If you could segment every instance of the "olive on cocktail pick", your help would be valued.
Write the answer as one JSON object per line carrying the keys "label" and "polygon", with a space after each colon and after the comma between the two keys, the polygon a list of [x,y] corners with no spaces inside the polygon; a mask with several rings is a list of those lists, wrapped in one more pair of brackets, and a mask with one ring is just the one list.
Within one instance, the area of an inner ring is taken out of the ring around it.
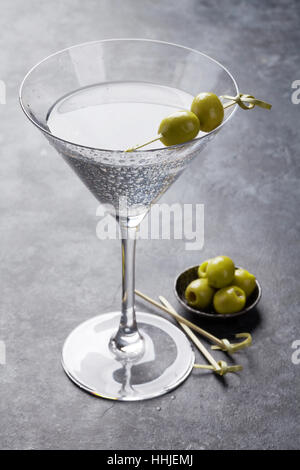
{"label": "olive on cocktail pick", "polygon": [[237,104],[243,109],[249,110],[257,106],[267,109],[271,109],[271,105],[263,101],[257,99],[251,95],[245,94],[239,94],[235,96],[222,95],[221,98],[229,100],[229,102],[223,105],[218,96],[213,93],[205,92],[197,95],[193,100],[191,107],[191,111],[183,110],[172,114],[162,120],[159,127],[158,134],[155,138],[141,145],[135,146],[126,150],[126,152],[131,152],[139,149],[159,140],[166,146],[182,144],[194,139],[200,130],[204,132],[210,132],[218,127],[222,122],[224,118],[224,109]]}
{"label": "olive on cocktail pick", "polygon": [[196,114],[199,120],[200,124],[200,130],[204,132],[210,132],[220,125],[222,123],[224,116],[224,110],[223,105],[217,95],[211,93],[205,92],[197,95],[194,99],[191,106],[191,111]]}
{"label": "olive on cocktail pick", "polygon": [[187,142],[195,138],[198,133],[200,128],[199,119],[192,111],[183,110],[174,113],[163,119],[160,124],[158,131],[159,135],[161,135],[160,139],[162,143],[166,146],[170,146]]}
{"label": "olive on cocktail pick", "polygon": [[199,131],[200,127],[199,119],[193,112],[186,110],[180,110],[168,116],[162,120],[158,129],[158,134],[156,138],[146,143],[137,146],[127,150],[127,152],[133,151],[143,147],[155,141],[159,140],[166,146],[170,146],[184,143],[191,140],[195,138]]}

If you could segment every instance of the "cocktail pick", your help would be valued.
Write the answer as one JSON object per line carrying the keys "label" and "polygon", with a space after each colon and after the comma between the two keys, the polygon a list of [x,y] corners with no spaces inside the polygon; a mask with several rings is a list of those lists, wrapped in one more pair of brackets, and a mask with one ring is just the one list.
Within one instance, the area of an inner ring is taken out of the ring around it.
{"label": "cocktail pick", "polygon": [[248,333],[240,333],[235,335],[236,338],[240,338],[245,337],[246,339],[239,343],[231,343],[226,339],[221,339],[221,340],[205,330],[199,327],[185,318],[178,314],[175,310],[171,310],[157,302],[148,296],[144,294],[137,290],[134,291],[137,295],[163,311],[167,313],[177,320],[177,321],[186,325],[191,329],[197,332],[208,339],[216,345],[211,347],[213,349],[219,349],[228,352],[230,355],[241,349],[248,347],[252,344],[252,336]]}
{"label": "cocktail pick", "polygon": [[[182,144],[195,138],[201,128],[200,124],[201,118],[198,113],[199,122],[198,120],[198,128],[195,124],[195,118],[197,121],[197,118],[193,112],[183,110],[178,113],[173,114],[162,120],[156,137],[144,143],[132,147],[126,150],[126,152],[131,152],[144,147],[156,141],[160,140],[167,146]],[[272,105],[264,101],[256,99],[254,96],[247,94],[240,93],[235,96],[221,95],[219,98],[214,95],[216,100],[219,102],[219,106],[223,105],[223,108],[226,109],[236,104],[240,106],[243,110],[248,110],[252,109],[256,106],[270,110]],[[218,127],[223,118],[220,120],[209,130],[213,130]],[[189,135],[182,134],[182,129],[189,129]],[[220,99],[225,99],[230,100],[229,102],[224,104],[220,102]],[[184,127],[183,125],[182,118],[186,121]],[[183,113],[181,117],[177,116],[181,113]]]}
{"label": "cocktail pick", "polygon": [[198,364],[194,364],[194,368],[212,370],[219,375],[222,376],[229,372],[237,372],[243,370],[243,367],[240,365],[234,365],[228,366],[226,362],[224,361],[218,361],[218,365],[220,366],[220,370],[217,370],[212,367],[214,366],[202,365]]}
{"label": "cocktail pick", "polygon": [[[250,334],[251,333],[239,333],[234,335],[237,338],[246,338],[245,340],[239,343],[231,343],[226,339],[222,339],[223,344],[223,348],[219,346],[220,345],[214,345],[210,347],[212,348],[210,349],[227,351],[229,353],[233,353],[237,351],[245,348],[251,346],[252,342],[252,338]],[[224,349],[225,346],[226,349]]]}
{"label": "cocktail pick", "polygon": [[[206,348],[199,339],[192,331],[188,326],[181,322],[179,323],[182,328],[199,350],[210,363],[212,365],[206,365],[194,364],[194,368],[204,369],[211,370],[221,376],[225,375],[226,373],[235,372],[243,370],[243,367],[240,365],[236,365],[228,366],[225,361],[220,361],[216,362],[215,360]],[[169,302],[163,296],[159,296],[161,303],[165,305],[169,310],[176,314],[175,310]]]}
{"label": "cocktail pick", "polygon": [[268,103],[261,100],[256,99],[254,96],[247,94],[239,94],[234,97],[228,95],[224,95],[220,96],[220,99],[224,98],[225,99],[230,100],[230,102],[225,104],[223,104],[224,110],[225,109],[235,104],[238,104],[242,109],[247,110],[253,109],[256,105],[262,108],[270,110],[272,107],[272,105]]}
{"label": "cocktail pick", "polygon": [[[185,332],[193,342],[208,361],[211,365],[212,370],[220,372],[221,368],[210,353],[201,342],[188,326],[180,321],[178,321],[179,324]],[[176,312],[170,303],[164,297],[160,296],[159,295],[159,299],[162,304],[171,311],[176,314]]]}

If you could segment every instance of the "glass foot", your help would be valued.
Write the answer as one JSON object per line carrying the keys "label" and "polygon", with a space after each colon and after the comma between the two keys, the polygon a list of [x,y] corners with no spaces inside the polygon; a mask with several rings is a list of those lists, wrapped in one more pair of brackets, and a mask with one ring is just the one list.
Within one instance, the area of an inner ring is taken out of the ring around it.
{"label": "glass foot", "polygon": [[66,373],[79,387],[96,396],[109,399],[128,401],[145,400],[165,394],[176,387],[188,377],[194,365],[194,353],[190,343],[182,331],[170,322],[161,317],[146,313],[137,313],[137,319],[139,330],[145,340],[145,352],[141,358],[135,361],[127,362],[116,358],[109,348],[109,341],[118,328],[120,319],[120,311],[100,315],[81,324],[71,332],[64,345],[62,355],[62,364]]}

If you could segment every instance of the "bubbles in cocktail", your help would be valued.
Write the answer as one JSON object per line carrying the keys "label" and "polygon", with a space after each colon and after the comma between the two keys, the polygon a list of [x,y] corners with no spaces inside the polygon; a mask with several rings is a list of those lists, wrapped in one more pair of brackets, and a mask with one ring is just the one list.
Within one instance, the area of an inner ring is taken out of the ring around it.
{"label": "bubbles in cocktail", "polygon": [[133,216],[145,212],[152,202],[164,192],[181,172],[189,159],[170,157],[162,161],[159,157],[159,149],[164,147],[161,142],[155,142],[146,149],[157,148],[157,156],[153,153],[150,158],[141,159],[118,151],[125,150],[135,142],[146,140],[157,131],[158,123],[171,112],[190,107],[193,96],[175,88],[161,86],[149,83],[119,82],[98,85],[81,89],[59,100],[50,111],[47,123],[52,134],[75,144],[104,150],[103,158],[99,157],[99,151],[94,155],[92,150],[84,155],[69,151],[57,141],[57,148],[65,159],[100,202],[113,205],[118,211],[120,198],[126,198],[129,214]]}

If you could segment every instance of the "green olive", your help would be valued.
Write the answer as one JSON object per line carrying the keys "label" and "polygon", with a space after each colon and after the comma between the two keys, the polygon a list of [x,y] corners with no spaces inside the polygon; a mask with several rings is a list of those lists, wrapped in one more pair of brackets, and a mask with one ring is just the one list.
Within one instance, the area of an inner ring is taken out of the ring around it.
{"label": "green olive", "polygon": [[185,291],[185,297],[187,302],[190,306],[195,308],[204,309],[208,307],[211,304],[215,290],[209,286],[207,279],[195,279],[188,285]]}
{"label": "green olive", "polygon": [[239,268],[235,270],[234,277],[232,284],[241,288],[245,293],[247,298],[251,295],[254,290],[256,286],[256,279],[254,275],[250,273],[246,270],[241,268]]}
{"label": "green olive", "polygon": [[221,124],[223,120],[224,116],[224,109],[222,104],[218,96],[213,93],[199,93],[194,99],[191,106],[191,111],[196,114],[199,120],[200,124],[200,130],[204,132],[210,132]]}
{"label": "green olive", "polygon": [[234,273],[235,267],[233,261],[227,256],[217,256],[217,257],[210,259],[207,266],[206,272],[209,285],[216,288],[221,288],[226,286],[232,283],[234,277]]}
{"label": "green olive", "polygon": [[197,271],[199,279],[200,278],[207,278],[207,267],[210,260],[206,260],[198,267],[198,271]]}
{"label": "green olive", "polygon": [[162,120],[157,133],[163,135],[160,139],[162,143],[166,146],[170,146],[180,144],[191,140],[195,138],[198,133],[200,128],[200,124],[197,116],[193,112],[185,110],[183,110],[172,114]]}
{"label": "green olive", "polygon": [[215,293],[213,300],[214,309],[215,309],[217,313],[223,314],[227,314],[234,313],[241,311],[244,307],[246,302],[246,296],[244,291],[240,288],[236,286],[230,285],[232,286],[222,288]]}

